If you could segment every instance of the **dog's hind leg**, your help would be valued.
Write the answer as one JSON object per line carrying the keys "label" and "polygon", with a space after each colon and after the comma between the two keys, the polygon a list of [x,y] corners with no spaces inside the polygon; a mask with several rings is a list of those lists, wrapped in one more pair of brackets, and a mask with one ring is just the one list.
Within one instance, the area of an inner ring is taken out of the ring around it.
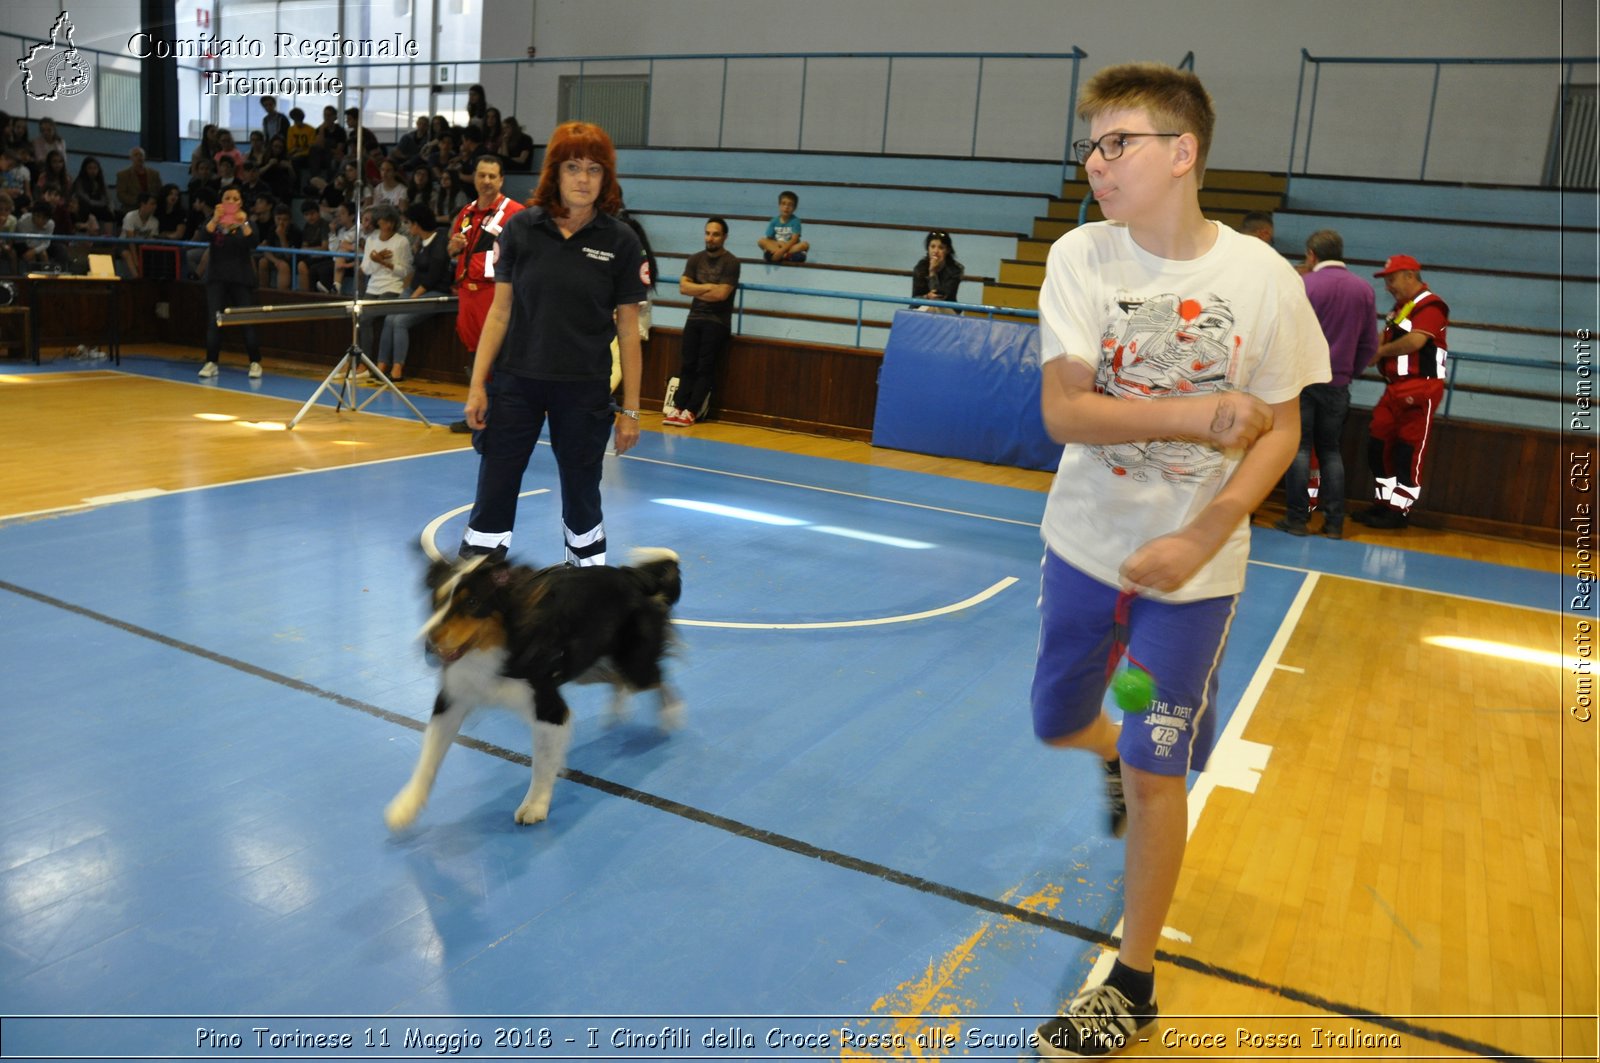
{"label": "dog's hind leg", "polygon": [[523,801],[515,812],[515,821],[520,824],[539,823],[547,818],[555,782],[564,766],[572,735],[572,720],[570,711],[556,687],[535,689],[535,716],[531,723],[533,739],[532,771],[530,785]]}
{"label": "dog's hind leg", "polygon": [[439,767],[460,729],[467,712],[465,705],[451,703],[441,692],[436,698],[432,715],[425,731],[421,753],[410,780],[385,808],[385,820],[390,830],[397,831],[411,825],[427,803]]}
{"label": "dog's hind leg", "polygon": [[675,689],[669,683],[662,681],[657,688],[660,704],[658,714],[658,723],[662,730],[669,733],[680,729],[684,725],[685,711],[685,702]]}

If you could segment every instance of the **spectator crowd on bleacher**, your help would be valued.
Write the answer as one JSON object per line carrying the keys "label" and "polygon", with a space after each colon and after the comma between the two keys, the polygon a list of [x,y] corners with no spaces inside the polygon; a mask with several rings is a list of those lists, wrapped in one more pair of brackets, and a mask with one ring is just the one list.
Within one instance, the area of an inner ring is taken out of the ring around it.
{"label": "spectator crowd on bleacher", "polygon": [[[0,113],[0,235],[0,272],[15,273],[44,269],[83,272],[90,252],[114,255],[120,275],[180,275],[204,281],[208,256],[206,248],[175,249],[170,245],[95,244],[107,238],[206,241],[205,227],[225,190],[237,188],[255,233],[252,254],[258,283],[264,287],[354,294],[363,274],[354,255],[382,218],[411,218],[410,207],[421,205],[430,211],[436,229],[449,223],[460,208],[474,198],[472,171],[482,153],[502,156],[507,174],[532,173],[535,144],[516,121],[488,104],[480,85],[469,90],[467,125],[458,126],[442,115],[418,116],[415,127],[388,145],[362,123],[358,108],[323,107],[320,124],[311,125],[299,107],[280,113],[275,97],[261,97],[262,123],[239,143],[232,131],[208,124],[190,157],[186,185],[164,183],[137,146],[130,152],[127,166],[110,175],[99,157],[85,154],[72,173],[66,145],[52,118],[41,118],[32,137],[27,119]],[[345,252],[349,259],[296,252]],[[47,239],[72,235],[82,240]]]}

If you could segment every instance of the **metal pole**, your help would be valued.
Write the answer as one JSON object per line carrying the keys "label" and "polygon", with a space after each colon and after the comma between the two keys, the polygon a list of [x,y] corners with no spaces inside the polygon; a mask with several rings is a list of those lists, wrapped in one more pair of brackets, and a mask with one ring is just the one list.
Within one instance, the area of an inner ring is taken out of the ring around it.
{"label": "metal pole", "polygon": [[722,149],[723,143],[727,89],[728,69],[729,59],[725,55],[722,60],[722,81],[721,98],[719,104],[719,122],[717,142],[718,149]]}
{"label": "metal pole", "polygon": [[1066,142],[1064,147],[1061,177],[1063,184],[1068,180],[1067,174],[1069,166],[1073,162],[1071,147],[1074,138],[1076,110],[1076,101],[1081,59],[1088,55],[1075,45],[1072,56],[1072,69],[1067,122]]}
{"label": "metal pole", "polygon": [[1320,89],[1320,72],[1321,66],[1319,63],[1313,70],[1313,85],[1310,104],[1308,109],[1307,136],[1302,161],[1302,172],[1309,172],[1309,158],[1313,135],[1315,115]]}
{"label": "metal pole", "polygon": [[800,108],[797,135],[796,151],[803,151],[803,133],[805,109],[805,102],[808,73],[808,57],[802,57],[802,83],[800,95]]}
{"label": "metal pole", "polygon": [[1442,64],[1435,63],[1435,70],[1423,148],[1418,181],[1425,180],[1426,166],[1433,124]]}
{"label": "metal pole", "polygon": [[1285,199],[1287,203],[1294,170],[1294,158],[1303,96],[1305,67],[1310,57],[1306,50],[1302,48],[1300,70],[1297,85],[1297,92],[1294,116],[1291,132],[1291,141],[1286,169],[1286,176]]}
{"label": "metal pole", "polygon": [[984,68],[984,57],[978,56],[978,73],[974,107],[971,157],[976,158],[978,137],[979,120],[981,112],[981,98]]}
{"label": "metal pole", "polygon": [[880,145],[880,154],[887,154],[887,129],[892,88],[892,81],[894,57],[888,57],[883,118],[882,133]]}

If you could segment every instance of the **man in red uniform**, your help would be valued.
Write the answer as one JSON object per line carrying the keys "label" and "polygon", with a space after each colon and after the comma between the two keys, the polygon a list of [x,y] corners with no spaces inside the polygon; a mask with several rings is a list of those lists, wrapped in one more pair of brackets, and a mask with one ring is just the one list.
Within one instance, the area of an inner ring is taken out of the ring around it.
{"label": "man in red uniform", "polygon": [[[467,349],[470,364],[476,352],[483,326],[494,296],[496,247],[499,235],[509,218],[522,209],[522,205],[503,195],[504,165],[498,156],[485,154],[478,157],[473,175],[478,198],[463,207],[452,222],[447,250],[455,261],[454,290],[458,298],[457,332]],[[471,430],[464,420],[452,424],[452,431],[466,432]]]}
{"label": "man in red uniform", "polygon": [[1401,529],[1407,525],[1409,514],[1420,493],[1420,478],[1435,413],[1444,394],[1447,349],[1448,305],[1421,282],[1419,261],[1408,255],[1392,255],[1378,273],[1396,304],[1384,325],[1374,363],[1389,384],[1373,412],[1369,432],[1369,464],[1375,479],[1375,505],[1352,519],[1376,528]]}

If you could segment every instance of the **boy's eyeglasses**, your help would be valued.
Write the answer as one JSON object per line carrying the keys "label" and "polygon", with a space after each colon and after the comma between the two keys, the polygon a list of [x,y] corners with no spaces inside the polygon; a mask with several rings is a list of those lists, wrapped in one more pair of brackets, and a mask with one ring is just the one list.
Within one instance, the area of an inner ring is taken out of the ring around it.
{"label": "boy's eyeglasses", "polygon": [[1183,134],[1167,132],[1163,133],[1117,132],[1106,134],[1096,140],[1085,139],[1074,142],[1072,147],[1076,161],[1080,164],[1085,164],[1097,148],[1105,161],[1113,161],[1122,155],[1130,138],[1137,137],[1177,137]]}

